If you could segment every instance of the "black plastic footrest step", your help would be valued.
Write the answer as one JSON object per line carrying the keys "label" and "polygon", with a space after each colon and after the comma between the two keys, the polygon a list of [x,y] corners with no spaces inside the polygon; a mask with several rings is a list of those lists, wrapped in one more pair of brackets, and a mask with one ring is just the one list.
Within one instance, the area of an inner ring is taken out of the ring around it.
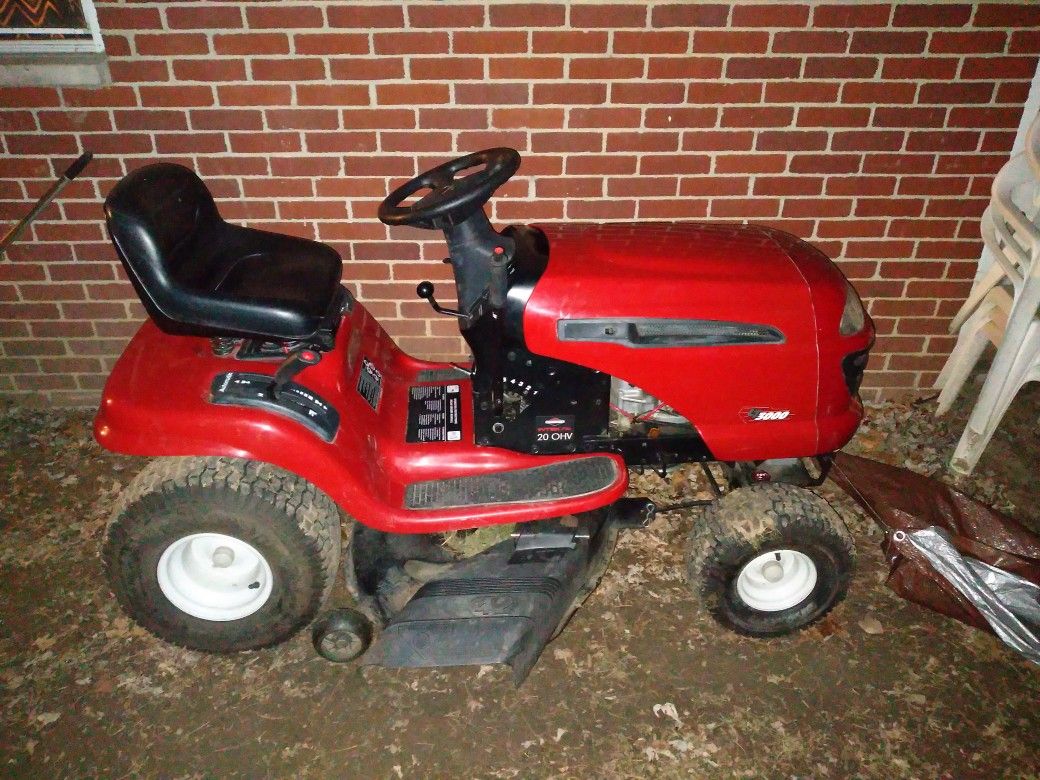
{"label": "black plastic footrest step", "polygon": [[498,473],[412,483],[406,488],[405,507],[409,509],[438,509],[468,506],[541,502],[589,495],[609,487],[618,479],[618,468],[613,458],[606,456],[593,456],[569,461]]}

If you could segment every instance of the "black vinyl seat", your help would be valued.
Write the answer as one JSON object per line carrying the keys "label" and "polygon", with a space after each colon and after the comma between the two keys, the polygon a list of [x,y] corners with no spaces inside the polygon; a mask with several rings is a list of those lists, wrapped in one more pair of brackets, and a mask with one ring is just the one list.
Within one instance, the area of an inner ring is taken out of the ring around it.
{"label": "black vinyl seat", "polygon": [[209,190],[193,171],[177,164],[157,163],[132,171],[113,188],[105,203],[107,225],[116,250],[150,316],[167,332],[187,335],[248,337],[276,341],[309,341],[329,348],[347,295],[340,283],[343,262],[332,248],[318,242],[229,224],[221,218]]}

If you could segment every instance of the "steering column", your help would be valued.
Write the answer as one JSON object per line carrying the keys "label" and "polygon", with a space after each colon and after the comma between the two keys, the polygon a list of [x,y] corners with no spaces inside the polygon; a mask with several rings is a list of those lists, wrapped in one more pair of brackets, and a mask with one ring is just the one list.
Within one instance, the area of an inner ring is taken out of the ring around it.
{"label": "steering column", "polygon": [[[444,232],[457,289],[458,311],[436,309],[459,317],[461,330],[466,331],[487,311],[500,309],[506,300],[508,264],[515,249],[514,242],[493,229],[482,208],[492,194],[517,171],[521,159],[516,150],[503,147],[485,150],[452,160],[414,177],[393,191],[379,207],[379,219],[388,225],[408,225],[428,229],[439,229]],[[419,296],[433,301],[433,287],[424,283]],[[415,202],[405,206],[405,201],[424,190],[428,191]],[[469,174],[457,176],[472,169]]]}

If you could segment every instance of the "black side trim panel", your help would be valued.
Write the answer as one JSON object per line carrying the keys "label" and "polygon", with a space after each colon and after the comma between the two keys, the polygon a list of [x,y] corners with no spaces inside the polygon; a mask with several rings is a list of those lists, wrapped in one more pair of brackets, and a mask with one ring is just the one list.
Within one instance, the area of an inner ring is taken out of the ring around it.
{"label": "black side trim panel", "polygon": [[503,311],[502,321],[505,334],[517,343],[523,344],[523,318],[524,310],[539,279],[547,267],[549,250],[548,240],[542,231],[536,228],[515,226],[509,226],[502,233],[515,241],[515,254],[508,273],[509,286]]}
{"label": "black side trim panel", "polygon": [[211,385],[211,402],[215,404],[259,408],[291,419],[303,425],[326,441],[331,442],[335,437],[339,423],[339,414],[329,403],[312,391],[294,382],[285,385],[276,399],[271,393],[272,375],[238,372],[224,372],[215,376]]}
{"label": "black side trim panel", "polygon": [[660,319],[644,318],[624,319],[597,318],[561,320],[557,322],[558,338],[563,341],[600,342],[615,343],[630,347],[643,348],[738,345],[754,344],[782,344],[785,340],[784,334],[773,326],[735,322],[689,319]]}
{"label": "black side trim panel", "polygon": [[614,452],[622,456],[629,467],[640,466],[663,467],[672,464],[692,462],[706,462],[717,460],[700,435],[693,435],[660,435],[655,437],[631,435],[617,437],[605,436],[588,436],[582,440],[580,449],[584,452]]}

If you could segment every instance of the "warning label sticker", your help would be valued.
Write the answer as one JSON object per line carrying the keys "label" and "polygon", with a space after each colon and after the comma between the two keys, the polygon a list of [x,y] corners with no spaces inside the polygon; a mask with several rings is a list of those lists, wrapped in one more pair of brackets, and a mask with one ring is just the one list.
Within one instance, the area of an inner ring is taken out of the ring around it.
{"label": "warning label sticker", "polygon": [[368,358],[364,358],[357,382],[357,392],[366,400],[373,410],[377,410],[381,396],[383,375]]}
{"label": "warning label sticker", "polygon": [[410,387],[409,395],[407,431],[406,442],[419,442],[460,441],[462,428],[461,418],[460,385],[422,385]]}

